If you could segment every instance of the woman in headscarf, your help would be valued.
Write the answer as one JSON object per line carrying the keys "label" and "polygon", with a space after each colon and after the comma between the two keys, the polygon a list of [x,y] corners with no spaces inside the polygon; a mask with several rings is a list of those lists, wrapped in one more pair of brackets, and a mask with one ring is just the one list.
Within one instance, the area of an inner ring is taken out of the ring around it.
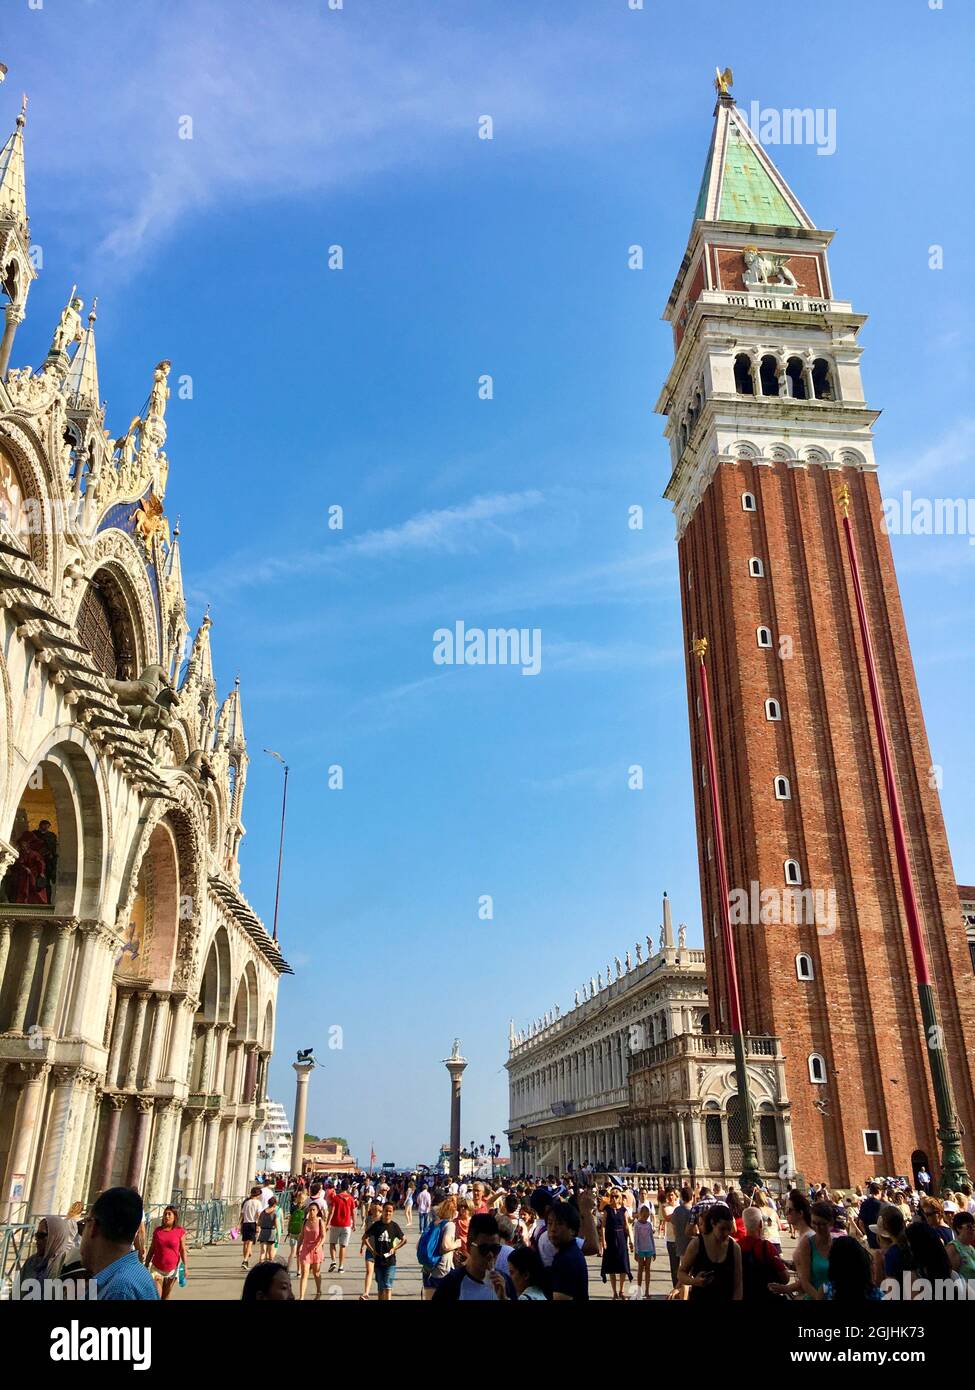
{"label": "woman in headscarf", "polygon": [[41,1218],[34,1234],[36,1250],[25,1262],[20,1272],[20,1285],[29,1279],[41,1281],[59,1278],[67,1257],[78,1245],[77,1222],[64,1217],[49,1216]]}

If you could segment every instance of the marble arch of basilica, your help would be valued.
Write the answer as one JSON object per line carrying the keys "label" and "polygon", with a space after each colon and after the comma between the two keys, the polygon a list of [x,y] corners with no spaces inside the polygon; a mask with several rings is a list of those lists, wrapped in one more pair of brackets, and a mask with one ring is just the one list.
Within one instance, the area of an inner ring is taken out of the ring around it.
{"label": "marble arch of basilica", "polygon": [[169,362],[156,366],[146,404],[117,440],[106,429],[96,361],[95,318],[72,293],[41,368],[9,370],[13,341],[34,275],[26,210],[22,113],[0,156],[0,281],[8,302],[0,356],[0,1179],[0,1221],[60,1210],[115,1182],[138,1186],[149,1204],[168,1201],[175,1188],[190,1196],[239,1195],[255,1169],[279,979],[290,968],[240,890],[238,861],[247,763],[239,687],[219,702],[211,663],[209,618],[204,618],[189,651],[178,534],[171,536],[164,513]]}

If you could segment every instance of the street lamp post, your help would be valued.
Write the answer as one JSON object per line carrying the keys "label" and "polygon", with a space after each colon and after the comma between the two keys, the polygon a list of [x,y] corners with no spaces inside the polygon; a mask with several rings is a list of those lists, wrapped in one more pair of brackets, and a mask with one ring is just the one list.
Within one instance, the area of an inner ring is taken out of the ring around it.
{"label": "street lamp post", "polygon": [[520,1139],[516,1142],[512,1142],[510,1146],[512,1153],[521,1153],[521,1178],[526,1177],[525,1162],[525,1157],[537,1140],[537,1136],[527,1135],[527,1127],[523,1124],[520,1128]]}
{"label": "street lamp post", "polygon": [[274,758],[282,765],[284,772],[284,779],[280,831],[276,886],[273,920],[272,939],[277,942],[278,913],[283,860],[283,852],[289,767],[280,754],[273,750],[265,748],[265,752]]}

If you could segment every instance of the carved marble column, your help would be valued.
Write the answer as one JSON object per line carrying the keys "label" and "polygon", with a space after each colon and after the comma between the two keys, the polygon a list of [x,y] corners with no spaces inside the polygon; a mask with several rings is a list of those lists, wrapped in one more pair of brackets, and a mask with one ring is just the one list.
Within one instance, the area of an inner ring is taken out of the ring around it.
{"label": "carved marble column", "polygon": [[211,1093],[217,1095],[223,1095],[225,1089],[227,1053],[230,1033],[232,1024],[225,1021],[215,1024],[214,1031],[216,1036],[215,1051],[214,1078]]}
{"label": "carved marble column", "polygon": [[27,952],[18,983],[9,1031],[13,1033],[23,1033],[25,1029],[26,1017],[37,965],[40,945],[45,925],[39,922],[24,926],[28,934]]}
{"label": "carved marble column", "polygon": [[137,1003],[126,1067],[122,1084],[124,1089],[131,1089],[136,1086],[142,1046],[148,1003],[151,996],[148,992],[140,991],[137,996]]}
{"label": "carved marble column", "polygon": [[86,1015],[92,999],[92,986],[97,978],[97,960],[99,928],[96,922],[81,922],[79,928],[82,934],[82,945],[77,968],[74,989],[74,997],[66,1030],[69,1036],[85,1036]]}
{"label": "carved marble column", "polygon": [[32,1194],[32,1208],[39,1212],[55,1211],[54,1199],[58,1173],[64,1162],[66,1145],[68,1117],[73,1093],[78,1077],[78,1068],[69,1066],[55,1066],[51,1073],[53,1093],[44,1134],[40,1137],[43,1145],[39,1158],[36,1178]]}
{"label": "carved marble column", "polygon": [[98,1074],[86,1068],[79,1068],[71,1094],[61,1159],[57,1172],[52,1201],[53,1211],[66,1212],[74,1201],[83,1200],[85,1193],[84,1177],[87,1167],[90,1142],[92,1099],[98,1084]]}
{"label": "carved marble column", "polygon": [[208,1189],[212,1193],[215,1181],[217,1154],[217,1143],[219,1138],[220,1120],[219,1114],[212,1111],[207,1111],[205,1121],[205,1138],[202,1163],[201,1182],[204,1192]]}
{"label": "carved marble column", "polygon": [[245,1044],[246,1063],[244,1080],[243,1103],[249,1104],[253,1103],[255,1093],[257,1061],[257,1042],[250,1042]]}
{"label": "carved marble column", "polygon": [[170,1099],[160,1104],[145,1186],[145,1202],[150,1205],[171,1201],[175,1164],[173,1152],[175,1139],[178,1134],[180,1113],[182,1108],[180,1102]]}
{"label": "carved marble column", "polygon": [[96,1159],[94,1188],[98,1193],[110,1186],[113,1169],[122,1112],[128,1100],[124,1095],[111,1093],[106,1096],[108,1108],[105,1129]]}
{"label": "carved marble column", "polygon": [[192,1022],[196,1004],[184,994],[175,992],[170,997],[170,1009],[171,1021],[167,1054],[162,1066],[162,1075],[168,1079],[179,1079],[188,1080],[192,1035]]}
{"label": "carved marble column", "polygon": [[266,1103],[267,1095],[268,1062],[271,1055],[269,1050],[259,1049],[258,1075],[256,1093],[256,1102],[259,1107]]}
{"label": "carved marble column", "polygon": [[132,997],[131,993],[117,993],[110,1053],[105,1083],[108,1088],[120,1084],[119,1077],[121,1052],[127,1019]]}
{"label": "carved marble column", "polygon": [[55,1026],[66,972],[77,926],[77,922],[72,921],[58,925],[53,959],[41,1006],[39,1021],[40,1027],[45,1034],[50,1034]]}
{"label": "carved marble column", "polygon": [[244,1197],[249,1191],[251,1173],[249,1173],[251,1141],[251,1125],[245,1121],[238,1121],[237,1126],[237,1148],[234,1169],[233,1192],[227,1195]]}
{"label": "carved marble column", "polygon": [[[13,1132],[0,1204],[0,1219],[10,1219],[11,1211],[8,1199],[11,1181],[14,1175],[24,1174],[25,1180],[25,1194],[31,1196],[31,1163],[35,1150],[35,1140],[50,1064],[37,1062],[20,1062],[19,1069],[24,1081],[18,1101],[13,1127]],[[11,1075],[16,1073],[16,1066],[10,1066]]]}
{"label": "carved marble column", "polygon": [[203,1034],[203,1050],[199,1089],[201,1094],[208,1095],[212,1093],[213,1065],[214,1048],[216,1036],[213,1025],[206,1025]]}
{"label": "carved marble column", "polygon": [[203,1182],[203,1132],[205,1113],[197,1111],[190,1125],[189,1144],[189,1157],[186,1186],[187,1190],[195,1196],[201,1195]]}
{"label": "carved marble column", "polygon": [[170,1014],[168,995],[157,993],[155,997],[155,1004],[144,1081],[144,1090],[149,1091],[154,1090],[158,1078],[163,1041]]}
{"label": "carved marble column", "polygon": [[141,1187],[147,1140],[154,1108],[153,1098],[149,1096],[139,1096],[136,1100],[136,1116],[125,1181],[125,1185],[141,1191]]}
{"label": "carved marble column", "polygon": [[11,929],[8,923],[2,923],[0,926],[0,985],[2,985],[10,948],[11,938]]}

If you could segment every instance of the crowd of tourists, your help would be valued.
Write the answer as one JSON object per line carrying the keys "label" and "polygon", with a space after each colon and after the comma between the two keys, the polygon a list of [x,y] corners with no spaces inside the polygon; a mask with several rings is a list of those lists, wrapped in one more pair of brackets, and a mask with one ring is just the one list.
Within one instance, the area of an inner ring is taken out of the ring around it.
{"label": "crowd of tourists", "polygon": [[[613,1301],[658,1297],[704,1303],[739,1300],[766,1303],[794,1300],[858,1303],[888,1299],[975,1298],[975,1199],[968,1185],[938,1197],[901,1179],[875,1179],[846,1192],[819,1187],[773,1195],[758,1187],[747,1194],[734,1185],[667,1187],[638,1176],[584,1173],[497,1180],[456,1180],[430,1174],[267,1177],[256,1180],[227,1236],[239,1246],[244,1301],[322,1299],[324,1278],[345,1274],[349,1250],[357,1248],[364,1266],[359,1300],[391,1301],[399,1264],[408,1259],[418,1268],[423,1301],[588,1301],[592,1276],[603,1280]],[[57,1281],[94,1281],[92,1296],[108,1300],[167,1300],[188,1275],[187,1234],[176,1207],[169,1206],[150,1224],[138,1191],[119,1187],[102,1192],[89,1208],[41,1219],[34,1233],[35,1248],[19,1272],[13,1297],[60,1297]],[[330,1282],[325,1297],[350,1296],[349,1285]],[[652,1293],[651,1281],[655,1266],[662,1270]]]}
{"label": "crowd of tourists", "polygon": [[[398,1259],[413,1258],[420,1267],[423,1300],[588,1301],[591,1257],[613,1300],[651,1298],[651,1274],[659,1257],[671,1289],[660,1297],[696,1302],[822,1300],[852,1303],[888,1299],[975,1298],[975,1200],[969,1187],[936,1198],[900,1179],[873,1180],[846,1193],[820,1186],[773,1195],[758,1187],[748,1194],[733,1186],[647,1187],[644,1179],[589,1173],[495,1182],[451,1180],[434,1174],[378,1176],[361,1173],[339,1178],[278,1179],[278,1192],[256,1186],[242,1212],[243,1264],[259,1244],[259,1263],[248,1275],[245,1297],[322,1297],[322,1276],[342,1273],[354,1235],[365,1266],[360,1299],[388,1301],[393,1295]],[[273,1263],[290,1274],[287,1282],[260,1265]],[[283,1203],[289,1211],[285,1228],[277,1214]],[[297,1291],[289,1283],[293,1264]]]}

